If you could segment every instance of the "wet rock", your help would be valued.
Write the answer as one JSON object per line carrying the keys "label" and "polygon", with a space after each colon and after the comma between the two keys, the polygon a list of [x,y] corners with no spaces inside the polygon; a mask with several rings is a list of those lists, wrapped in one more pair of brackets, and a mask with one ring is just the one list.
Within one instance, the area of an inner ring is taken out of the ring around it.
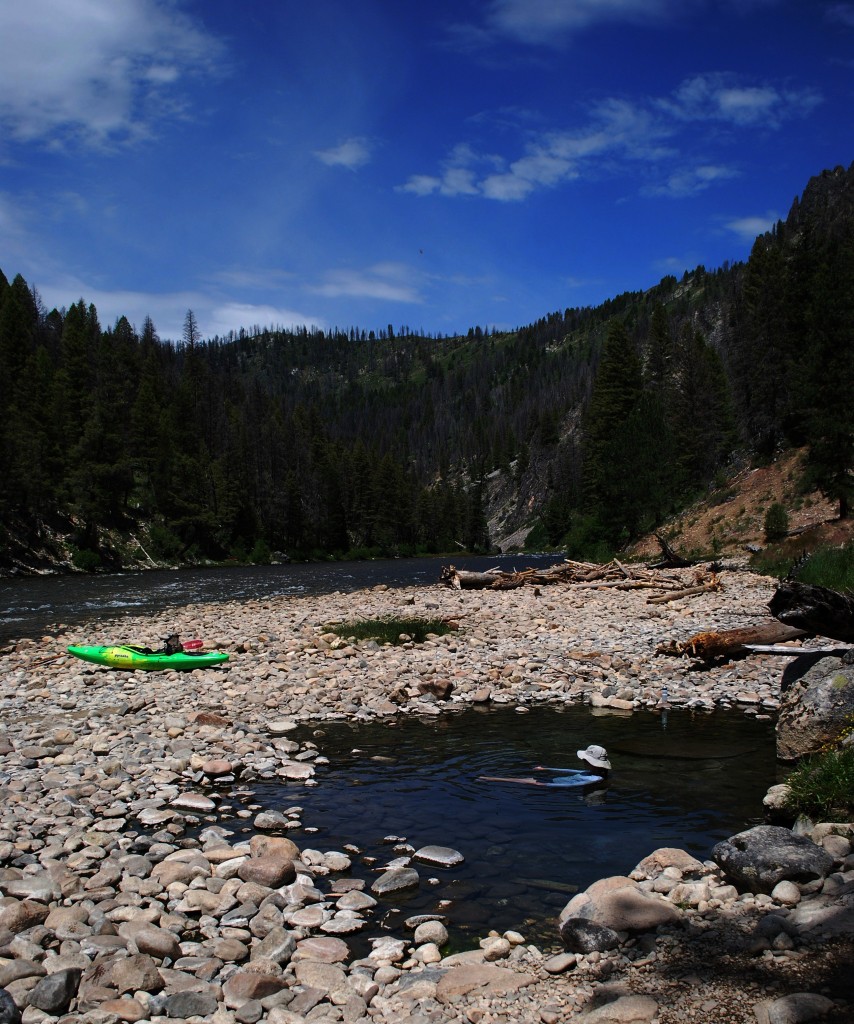
{"label": "wet rock", "polygon": [[381,896],[419,886],[420,878],[417,871],[412,868],[404,867],[402,868],[392,868],[383,872],[378,877],[371,886],[371,891]]}
{"label": "wet rock", "polygon": [[416,944],[433,943],[439,947],[443,946],[448,940],[448,931],[441,921],[435,920],[431,920],[422,923],[415,929],[413,938]]}
{"label": "wet rock", "polygon": [[255,828],[264,831],[276,831],[287,828],[290,820],[284,815],[277,811],[262,811],[254,819],[253,824]]}
{"label": "wet rock", "polygon": [[188,811],[192,813],[209,813],[215,810],[216,805],[213,800],[201,794],[193,793],[185,793],[180,795],[170,802],[172,807],[178,810]]}
{"label": "wet rock", "polygon": [[716,845],[711,852],[711,857],[735,884],[757,893],[771,893],[778,882],[785,880],[804,882],[825,877],[832,868],[833,859],[826,851],[809,840],[779,826],[762,825],[738,834]]}
{"label": "wet rock", "polygon": [[462,853],[453,849],[446,847],[433,845],[422,847],[413,854],[414,859],[428,864],[445,867],[449,867],[457,865],[464,862],[464,857]]}

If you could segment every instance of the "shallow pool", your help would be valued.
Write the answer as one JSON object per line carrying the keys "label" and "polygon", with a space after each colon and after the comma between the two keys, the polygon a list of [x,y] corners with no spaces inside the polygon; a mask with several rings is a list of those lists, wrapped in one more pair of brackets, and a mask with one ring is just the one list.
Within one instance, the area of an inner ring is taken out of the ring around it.
{"label": "shallow pool", "polygon": [[[773,723],[736,712],[705,714],[678,711],[597,716],[584,707],[537,707],[523,714],[512,709],[463,711],[432,719],[409,718],[359,725],[331,723],[305,733],[331,761],[317,769],[318,787],[291,784],[257,786],[254,799],[269,809],[302,805],[305,830],[292,834],[299,846],[327,850],[356,845],[352,874],[371,882],[379,868],[402,853],[400,847],[438,844],[460,850],[466,862],[452,870],[418,865],[420,887],[384,902],[376,919],[397,932],[409,915],[438,912],[448,917],[454,946],[464,947],[491,928],[520,930],[530,941],[555,942],[557,915],[574,892],[607,875],[628,873],[640,859],[660,846],[680,847],[705,860],[715,842],[761,820],[762,798],[776,776]],[[576,751],[593,742],[607,747],[614,768],[606,785],[586,791],[481,780],[484,775],[549,778],[548,773],[532,773],[533,766],[578,767]]]}

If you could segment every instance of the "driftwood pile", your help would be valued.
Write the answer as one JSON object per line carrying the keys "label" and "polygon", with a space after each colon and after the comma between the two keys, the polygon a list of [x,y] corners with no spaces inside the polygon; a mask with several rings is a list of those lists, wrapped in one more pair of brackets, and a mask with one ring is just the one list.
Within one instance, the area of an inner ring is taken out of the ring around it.
{"label": "driftwood pile", "polygon": [[570,585],[575,589],[591,588],[638,589],[651,589],[665,592],[650,598],[648,603],[661,603],[709,591],[722,589],[722,583],[716,573],[698,569],[692,586],[686,588],[683,581],[658,570],[644,567],[627,566],[615,559],[605,565],[568,560],[545,569],[530,568],[518,571],[504,571],[494,568],[485,572],[476,572],[458,569],[451,565],[441,569],[440,584],[459,590],[471,589],[510,590],[525,586]]}

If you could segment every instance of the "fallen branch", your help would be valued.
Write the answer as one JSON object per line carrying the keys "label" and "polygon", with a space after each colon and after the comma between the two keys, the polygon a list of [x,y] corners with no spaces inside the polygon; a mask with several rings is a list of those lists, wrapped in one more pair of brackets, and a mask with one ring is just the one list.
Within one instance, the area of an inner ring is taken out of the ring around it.
{"label": "fallen branch", "polygon": [[669,641],[660,645],[656,650],[656,655],[687,656],[706,662],[712,662],[718,659],[745,656],[750,653],[749,646],[757,644],[779,644],[801,637],[811,635],[805,631],[774,621],[755,627],[746,627],[724,631],[706,631],[698,633],[681,643]]}
{"label": "fallen branch", "polygon": [[695,596],[704,593],[723,589],[723,585],[717,576],[713,575],[711,579],[706,583],[700,584],[684,589],[671,592],[646,599],[648,604],[661,604],[684,598]]}

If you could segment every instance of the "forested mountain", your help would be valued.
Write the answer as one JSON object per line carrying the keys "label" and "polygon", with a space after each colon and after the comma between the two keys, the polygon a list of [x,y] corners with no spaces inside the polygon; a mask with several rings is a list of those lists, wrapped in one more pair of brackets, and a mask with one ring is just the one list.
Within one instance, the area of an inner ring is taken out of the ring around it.
{"label": "forested mountain", "polygon": [[161,341],[150,319],[138,331],[124,317],[108,328],[84,299],[49,313],[23,277],[0,279],[0,524],[28,523],[32,544],[57,510],[73,517],[78,564],[90,567],[106,556],[104,529],[113,528],[144,539],[147,554],[173,561],[205,557],[265,557],[271,550],[304,555],[481,550],[520,527],[535,527],[533,539],[581,554],[618,546],[657,524],[721,473],[735,451],[766,457],[782,445],[808,445],[814,481],[848,513],[854,484],[854,165],[814,177],[784,222],[756,240],[749,260],[710,271],[702,267],[592,308],[566,309],[511,333],[470,332],[454,338],[348,330],[253,331],[204,341],[189,310],[181,343]]}

